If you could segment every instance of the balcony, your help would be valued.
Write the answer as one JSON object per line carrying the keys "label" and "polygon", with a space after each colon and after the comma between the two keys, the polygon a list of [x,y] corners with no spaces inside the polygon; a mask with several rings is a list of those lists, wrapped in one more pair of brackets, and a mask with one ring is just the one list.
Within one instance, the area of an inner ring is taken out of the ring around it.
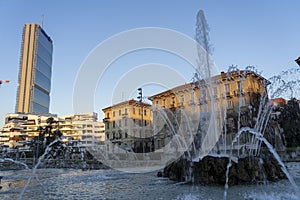
{"label": "balcony", "polygon": [[243,96],[244,94],[244,92],[243,91],[235,90],[234,92],[234,96]]}
{"label": "balcony", "polygon": [[195,101],[194,100],[190,100],[189,103],[189,105],[195,105]]}
{"label": "balcony", "polygon": [[225,92],[226,97],[230,97],[231,99],[232,96],[230,92]]}
{"label": "balcony", "polygon": [[104,124],[105,122],[109,122],[110,118],[108,117],[107,117],[103,119]]}

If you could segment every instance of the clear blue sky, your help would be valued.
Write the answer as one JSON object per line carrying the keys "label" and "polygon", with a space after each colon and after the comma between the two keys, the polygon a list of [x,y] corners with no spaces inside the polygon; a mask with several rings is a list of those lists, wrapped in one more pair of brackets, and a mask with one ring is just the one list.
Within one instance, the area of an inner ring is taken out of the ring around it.
{"label": "clear blue sky", "polygon": [[[210,28],[210,41],[214,48],[212,56],[219,70],[226,70],[229,65],[236,65],[243,68],[249,65],[255,66],[267,78],[278,73],[283,70],[297,67],[293,60],[300,55],[300,28],[299,24],[300,16],[300,1],[296,0],[283,1],[275,0],[231,1],[203,0],[191,1],[168,0],[160,1],[156,0],[148,1],[135,0],[127,1],[60,1],[56,0],[48,1],[18,1],[0,0],[0,79],[10,79],[10,84],[3,85],[0,89],[0,123],[2,127],[4,114],[14,112],[17,86],[22,30],[25,23],[41,23],[44,14],[44,29],[52,39],[54,43],[51,101],[50,112],[61,115],[73,113],[72,102],[72,95],[74,82],[79,69],[84,60],[97,45],[109,37],[120,32],[135,28],[148,27],[160,27],[172,29],[184,33],[191,37],[195,37],[195,28],[196,14],[200,9],[204,10],[205,15]],[[141,60],[166,64],[174,64],[176,59],[169,61],[170,55],[160,54],[147,59],[147,52],[143,54],[144,58],[133,65],[142,64]],[[101,117],[101,108],[108,106],[110,102],[101,99],[105,99],[105,92],[98,90],[96,96],[95,110]],[[130,55],[118,65],[131,65]],[[116,69],[112,74],[118,74]]]}

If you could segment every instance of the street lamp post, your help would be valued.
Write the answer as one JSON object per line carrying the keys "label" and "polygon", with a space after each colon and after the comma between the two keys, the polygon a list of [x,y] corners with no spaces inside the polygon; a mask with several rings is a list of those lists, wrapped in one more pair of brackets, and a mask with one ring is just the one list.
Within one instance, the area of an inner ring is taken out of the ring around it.
{"label": "street lamp post", "polygon": [[144,136],[143,123],[143,113],[144,115],[143,111],[144,113],[142,102],[142,96],[143,98],[142,93],[142,88],[138,88],[138,94],[139,96],[137,97],[139,100],[141,107],[141,128],[142,144],[142,153],[145,153]]}

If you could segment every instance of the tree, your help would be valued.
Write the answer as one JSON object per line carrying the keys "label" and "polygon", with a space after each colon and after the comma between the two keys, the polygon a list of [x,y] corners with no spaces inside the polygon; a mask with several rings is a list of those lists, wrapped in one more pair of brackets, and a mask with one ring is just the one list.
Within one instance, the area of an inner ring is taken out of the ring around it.
{"label": "tree", "polygon": [[291,98],[286,105],[285,104],[281,110],[281,113],[279,119],[279,123],[282,128],[283,128],[287,144],[287,147],[295,147],[300,146],[300,109],[298,101],[294,98]]}

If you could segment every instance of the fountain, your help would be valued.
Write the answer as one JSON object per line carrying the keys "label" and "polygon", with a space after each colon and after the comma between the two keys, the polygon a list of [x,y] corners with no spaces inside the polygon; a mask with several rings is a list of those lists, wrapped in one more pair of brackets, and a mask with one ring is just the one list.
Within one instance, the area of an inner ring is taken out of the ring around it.
{"label": "fountain", "polygon": [[[206,56],[199,56],[199,67],[192,83],[199,90],[205,88],[209,93],[210,111],[210,117],[201,117],[206,114],[199,111],[200,115],[198,130],[194,134],[194,140],[187,151],[192,153],[185,153],[177,160],[164,168],[163,175],[164,176],[176,181],[204,185],[225,185],[224,197],[226,200],[229,185],[254,184],[265,184],[270,181],[276,181],[287,178],[294,189],[296,196],[300,197],[297,185],[289,173],[277,152],[273,147],[274,146],[284,154],[285,146],[285,142],[281,141],[283,132],[277,121],[270,118],[275,109],[271,104],[271,99],[283,94],[289,93],[290,97],[295,94],[294,88],[300,85],[299,76],[292,80],[286,79],[282,79],[284,76],[274,76],[268,80],[264,79],[254,67],[250,66],[243,70],[238,69],[236,66],[230,66],[226,73],[221,72],[222,80],[218,82],[210,73],[210,67],[209,48],[206,22],[203,13],[199,12],[198,17],[196,33],[197,33],[196,39],[203,47],[207,52]],[[203,136],[212,134],[219,135],[218,140],[212,148],[207,152],[202,150],[206,144]],[[214,89],[221,81],[224,87],[220,94],[216,97]],[[258,77],[258,79],[250,84],[258,84],[258,87],[250,87],[246,80],[250,77]],[[232,109],[228,102],[232,102],[236,96],[238,99],[236,108]],[[292,74],[300,71],[299,69],[292,69],[282,73],[283,75]],[[238,89],[233,91],[229,89],[230,84],[235,81]],[[214,123],[212,127],[208,126],[218,120],[222,123],[218,124]],[[199,99],[208,97],[199,94]],[[186,115],[193,115],[186,110]],[[231,93],[234,93],[234,97],[231,97]],[[199,79],[199,75],[204,78]]]}
{"label": "fountain", "polygon": [[[256,92],[247,86],[247,77],[251,74],[261,77],[253,67],[248,67],[244,70],[239,70],[236,66],[231,66],[224,77],[223,82],[225,85],[233,81],[232,76],[237,76],[240,81],[241,88],[238,92],[243,94],[239,97],[244,97],[248,103],[244,104],[238,101],[234,114],[229,107],[218,100],[218,104],[223,106],[217,110],[216,116],[220,115],[219,119],[223,119],[223,124],[221,128],[216,126],[213,130],[221,131],[219,139],[216,144],[207,155],[201,154],[202,145],[204,145],[202,137],[194,133],[194,140],[187,150],[191,153],[183,153],[179,159],[164,168],[162,175],[178,182],[189,183],[197,185],[225,185],[223,198],[228,199],[229,185],[265,185],[271,182],[276,182],[282,179],[288,179],[294,191],[293,194],[297,200],[300,196],[298,187],[282,160],[287,156],[286,149],[285,132],[281,125],[284,124],[284,119],[280,122],[277,115],[274,115],[278,109],[272,100],[282,94],[289,92],[291,96],[296,93],[293,89],[295,85],[299,80],[282,81],[281,76],[276,76],[269,79],[270,81],[265,80],[261,82],[261,86],[265,89]],[[209,122],[217,118],[201,118],[202,113],[200,112],[199,126],[204,124],[204,128],[197,130],[202,134],[207,135]],[[235,122],[236,129],[230,130],[228,117],[233,117]],[[297,109],[297,101],[291,99],[289,104],[295,106],[293,111]],[[242,116],[251,116],[246,123]],[[282,83],[279,88],[273,83],[276,82]],[[222,95],[226,101],[226,88]],[[185,110],[185,115],[192,115],[186,109]],[[251,101],[247,101],[247,95],[249,95]],[[290,72],[283,72],[283,74],[290,74]],[[295,71],[294,68],[288,71]],[[199,80],[193,83],[198,84]],[[212,94],[209,98],[214,98]],[[231,97],[231,101],[236,97]],[[173,132],[177,133],[178,129]],[[199,89],[202,86],[198,85]],[[233,94],[236,95],[236,90]]]}
{"label": "fountain", "polygon": [[[162,149],[174,155],[175,161],[168,159],[167,165],[159,176],[164,176],[176,181],[204,185],[225,185],[224,199],[228,198],[229,185],[258,184],[265,184],[269,182],[287,178],[295,190],[295,194],[299,197],[297,185],[277,153],[272,146],[276,143],[271,139],[280,128],[280,126],[273,127],[272,124],[279,125],[271,119],[272,109],[268,97],[272,98],[286,90],[290,90],[295,82],[285,82],[281,89],[273,89],[273,85],[263,79],[253,67],[248,67],[244,70],[240,70],[235,66],[231,66],[227,72],[221,73],[221,81],[213,79],[210,70],[210,60],[209,55],[205,54],[203,63],[199,63],[200,67],[190,85],[193,98],[190,104],[190,110],[186,111],[184,107],[168,109],[160,107],[155,108],[157,121],[163,123],[157,125],[157,132],[162,131],[168,138],[165,145]],[[31,143],[31,148],[33,152],[34,162],[32,169],[32,174],[27,181],[20,194],[19,199],[22,198],[32,179],[39,167],[71,167],[65,163],[71,157],[84,161],[85,154],[76,143],[72,148],[63,144],[60,139],[61,134],[58,130],[52,133],[51,120],[49,120],[49,126],[44,129],[39,129],[40,133]],[[112,161],[109,166],[127,165],[131,167],[131,161],[141,160],[138,167],[143,168],[149,166],[145,159],[149,154],[140,155],[120,149],[121,153],[108,154],[106,150],[99,146],[94,146],[88,149],[98,160]],[[247,77],[258,77],[259,88],[247,86]],[[238,89],[232,91],[228,89],[226,85],[230,84],[235,78],[239,80]],[[8,158],[2,158],[0,162],[12,162],[28,168],[27,164]],[[205,51],[209,52],[206,28],[202,32],[204,36]],[[224,87],[220,87],[217,96],[214,91],[215,86],[222,82]],[[237,100],[236,107],[231,108],[232,100],[235,96]],[[242,98],[246,95],[250,96],[246,104]],[[126,154],[128,163],[124,164],[125,160],[120,158]],[[269,91],[275,91],[272,95],[266,93],[267,86]],[[203,13],[199,14],[203,22],[201,26],[206,23],[203,19]],[[201,87],[207,90],[200,92]],[[62,163],[56,163],[57,158]],[[136,169],[129,169],[130,173]],[[200,111],[200,107],[206,108]],[[182,97],[177,96],[177,100]]]}

